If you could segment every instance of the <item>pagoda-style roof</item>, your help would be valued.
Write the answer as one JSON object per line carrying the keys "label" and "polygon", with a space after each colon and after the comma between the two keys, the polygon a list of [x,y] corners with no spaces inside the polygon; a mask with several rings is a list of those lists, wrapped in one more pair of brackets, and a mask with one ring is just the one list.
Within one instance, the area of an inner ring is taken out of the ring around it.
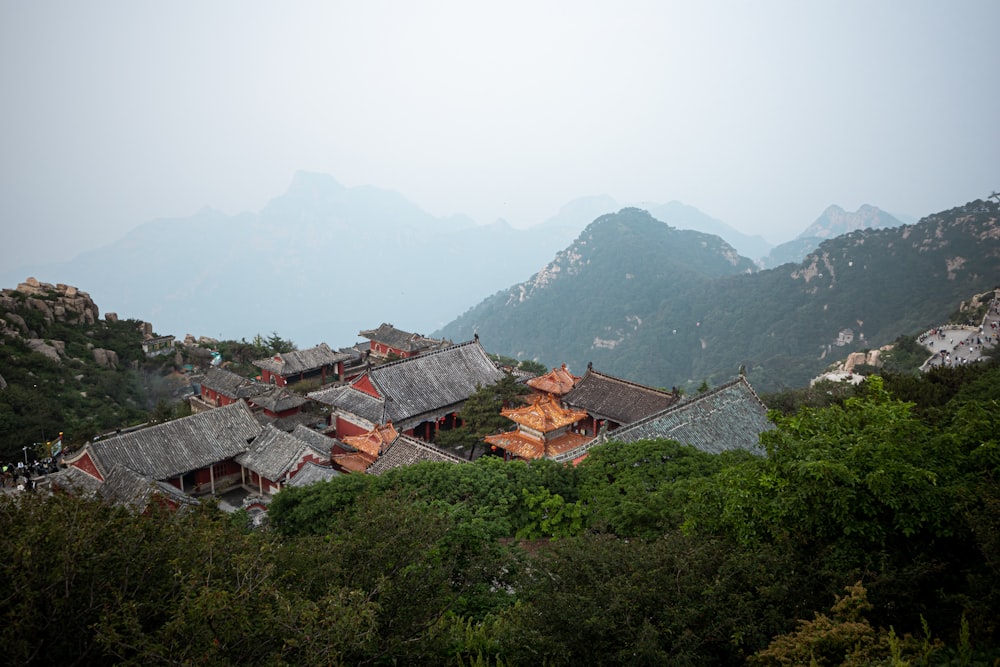
{"label": "pagoda-style roof", "polygon": [[526,382],[528,386],[537,391],[555,395],[561,396],[571,391],[580,377],[572,374],[568,371],[564,363],[560,368],[554,368],[549,372],[543,375],[529,379]]}
{"label": "pagoda-style roof", "polygon": [[416,333],[411,333],[395,328],[392,324],[382,323],[377,329],[360,331],[358,335],[391,348],[414,355],[440,346],[445,342],[441,340],[429,338]]}
{"label": "pagoda-style roof", "polygon": [[400,434],[367,470],[369,474],[380,475],[392,469],[424,462],[466,463],[465,459],[463,459],[423,441],[404,435]]}
{"label": "pagoda-style roof", "polygon": [[366,433],[355,436],[346,436],[342,438],[344,443],[357,450],[377,458],[399,435],[397,431],[390,421],[388,424],[377,426]]}
{"label": "pagoda-style roof", "polygon": [[357,416],[372,426],[392,421],[399,430],[407,430],[424,421],[438,418],[455,411],[480,387],[495,383],[504,376],[482,348],[477,339],[370,368],[347,385],[320,390],[309,394],[309,398],[331,406],[339,413]]}
{"label": "pagoda-style roof", "polygon": [[105,479],[116,464],[154,480],[162,481],[230,459],[247,450],[249,444],[262,430],[243,400],[229,405],[87,444],[80,453],[65,463],[71,465],[89,454],[101,477]]}
{"label": "pagoda-style roof", "polygon": [[634,442],[638,440],[662,438],[674,440],[706,452],[717,453],[728,450],[741,449],[760,452],[759,435],[776,427],[767,417],[767,409],[743,375],[710,391],[689,398],[665,410],[629,425],[600,436],[602,441]]}
{"label": "pagoda-style roof", "polygon": [[522,431],[518,430],[496,435],[485,436],[485,440],[488,444],[498,447],[519,458],[531,460],[543,458],[553,458],[572,450],[581,448],[594,438],[573,432],[568,432],[547,441],[533,437]]}
{"label": "pagoda-style roof", "polygon": [[351,354],[344,352],[334,352],[326,343],[322,343],[312,348],[276,354],[272,357],[253,361],[254,365],[275,375],[287,376],[303,373],[320,369],[328,365],[333,365],[352,358]]}
{"label": "pagoda-style roof", "polygon": [[575,423],[588,417],[587,412],[582,410],[572,410],[561,407],[554,396],[537,396],[529,405],[513,408],[505,408],[501,410],[501,415],[510,419],[518,424],[543,433],[547,433]]}
{"label": "pagoda-style roof", "polygon": [[356,452],[352,453],[333,455],[331,462],[344,471],[351,473],[364,473],[375,461],[375,457],[363,452]]}
{"label": "pagoda-style roof", "polygon": [[563,403],[569,407],[587,411],[591,417],[601,420],[610,420],[622,425],[631,423],[666,409],[678,401],[679,397],[675,393],[646,386],[598,372],[589,367],[586,373],[576,384],[573,390],[563,396]]}

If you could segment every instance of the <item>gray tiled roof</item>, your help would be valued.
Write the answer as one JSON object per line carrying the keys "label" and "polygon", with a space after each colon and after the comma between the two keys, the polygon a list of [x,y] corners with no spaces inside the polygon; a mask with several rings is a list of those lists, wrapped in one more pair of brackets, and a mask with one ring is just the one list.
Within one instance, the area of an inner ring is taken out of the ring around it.
{"label": "gray tiled roof", "polygon": [[229,459],[246,450],[250,441],[260,433],[261,428],[243,400],[233,404],[92,443],[86,446],[104,476],[117,464],[155,480],[163,480]]}
{"label": "gray tiled roof", "polygon": [[767,418],[767,410],[744,376],[738,378],[707,392],[689,398],[659,413],[601,436],[604,441],[634,442],[638,440],[662,438],[674,440],[709,453],[740,449],[762,452],[759,446],[759,434],[776,427]]}
{"label": "gray tiled roof", "polygon": [[301,425],[308,427],[316,423],[320,418],[314,415],[298,412],[286,417],[276,418],[261,411],[262,412],[255,412],[255,416],[258,422],[263,426],[271,425],[280,430],[290,433],[296,428]]}
{"label": "gray tiled roof", "polygon": [[341,385],[309,393],[308,397],[320,403],[332,406],[336,411],[361,417],[373,427],[383,422],[385,417],[384,410],[384,401],[352,387],[348,385]]}
{"label": "gray tiled roof", "polygon": [[97,495],[102,484],[100,480],[88,473],[76,467],[70,466],[48,475],[48,479],[52,487],[62,489],[78,496],[93,497]]}
{"label": "gray tiled roof", "polygon": [[[262,432],[249,446],[247,451],[235,457],[236,462],[272,481],[281,482],[293,465],[301,459],[308,449],[314,449],[311,444],[272,426],[265,426]],[[316,453],[322,455],[322,450]],[[328,448],[325,455],[329,455]]]}
{"label": "gray tiled roof", "polygon": [[411,333],[395,328],[392,324],[382,323],[377,329],[360,331],[358,335],[373,341],[381,343],[402,351],[411,353],[429,349],[441,344],[441,340],[430,339],[419,334]]}
{"label": "gray tiled roof", "polygon": [[277,413],[290,409],[300,407],[306,403],[307,399],[291,391],[284,387],[279,387],[272,385],[262,385],[268,388],[268,390],[250,399],[251,403],[255,406],[263,408],[272,412]]}
{"label": "gray tiled roof", "polygon": [[327,481],[343,474],[330,466],[321,466],[311,462],[307,462],[286,485],[296,487],[307,486],[318,482]]}
{"label": "gray tiled roof", "polygon": [[202,377],[201,382],[202,386],[206,387],[220,394],[234,399],[255,397],[270,391],[273,386],[249,379],[227,370],[218,368],[209,368]]}
{"label": "gray tiled roof", "polygon": [[332,446],[338,441],[301,424],[295,427],[291,434],[294,437],[308,444],[318,451],[329,457]]}
{"label": "gray tiled roof", "polygon": [[399,435],[366,471],[368,474],[380,475],[389,470],[400,467],[426,461],[456,463],[467,463],[465,460],[430,444],[404,435]]}
{"label": "gray tiled roof", "polygon": [[254,361],[255,366],[279,375],[285,376],[302,373],[322,368],[327,365],[332,365],[349,359],[353,356],[347,353],[335,352],[325,343],[321,343],[315,347],[304,350],[299,350],[283,353],[267,358]]}
{"label": "gray tiled roof", "polygon": [[115,465],[106,477],[98,492],[101,497],[132,508],[138,511],[144,511],[148,506],[151,498],[156,494],[183,505],[190,505],[197,504],[196,500],[178,489],[169,483],[156,481],[120,465]]}
{"label": "gray tiled roof", "polygon": [[598,372],[588,367],[587,372],[563,398],[564,404],[572,408],[586,410],[590,416],[599,419],[611,420],[620,424],[627,424],[663,410],[677,402],[678,398],[676,394],[635,383]]}
{"label": "gray tiled roof", "polygon": [[[480,386],[490,385],[504,377],[504,372],[498,369],[477,341],[470,341],[420,355],[373,367],[349,385],[310,393],[310,398],[332,406],[340,412],[357,415],[374,425],[391,421],[400,430],[405,430],[432,416],[441,416],[457,409]],[[376,398],[354,387],[366,377],[382,398]]]}

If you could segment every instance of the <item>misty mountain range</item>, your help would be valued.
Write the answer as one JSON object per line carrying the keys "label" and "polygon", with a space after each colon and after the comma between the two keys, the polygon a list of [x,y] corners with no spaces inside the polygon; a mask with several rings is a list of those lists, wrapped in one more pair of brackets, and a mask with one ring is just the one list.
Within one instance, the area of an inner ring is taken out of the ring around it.
{"label": "misty mountain range", "polygon": [[925,218],[916,225],[882,229],[862,228],[823,242],[800,263],[759,271],[716,236],[670,227],[637,208],[599,217],[567,248],[533,278],[490,297],[435,334],[459,340],[478,332],[489,350],[514,357],[566,364],[577,372],[592,362],[596,368],[654,386],[691,388],[706,379],[712,386],[726,382],[743,368],[756,388],[766,391],[803,386],[831,363],[854,351],[872,349],[946,321],[962,301],[997,287],[1000,276],[1000,203],[979,201]]}
{"label": "misty mountain range", "polygon": [[[387,320],[406,330],[423,333],[440,328],[487,296],[530,277],[570,244],[591,221],[620,207],[611,197],[585,197],[568,203],[552,218],[530,229],[516,229],[502,221],[480,226],[465,216],[434,217],[397,193],[369,186],[346,188],[327,175],[299,172],[287,192],[274,198],[259,212],[228,215],[208,208],[185,218],[161,219],[142,224],[113,244],[80,255],[71,261],[7,271],[0,278],[4,285],[16,285],[30,275],[45,282],[75,284],[88,291],[103,308],[124,317],[151,321],[157,333],[238,339],[276,332],[305,348],[323,341],[337,347],[355,343],[357,332]],[[675,227],[721,236],[742,256],[764,263],[772,248],[762,237],[745,235],[692,207],[674,202],[644,205],[656,219]],[[799,250],[803,256],[825,236],[833,235],[835,221],[854,215],[841,212],[826,222],[830,209],[806,230],[814,230]],[[892,224],[885,218],[868,215],[862,224]]]}

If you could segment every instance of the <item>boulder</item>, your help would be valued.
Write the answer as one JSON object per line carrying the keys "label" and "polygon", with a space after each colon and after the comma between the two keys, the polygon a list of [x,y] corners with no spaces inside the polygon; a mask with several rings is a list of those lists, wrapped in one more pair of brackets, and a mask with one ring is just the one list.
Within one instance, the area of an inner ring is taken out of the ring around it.
{"label": "boulder", "polygon": [[117,355],[114,351],[101,348],[94,348],[92,351],[95,362],[100,366],[116,369],[119,362]]}
{"label": "boulder", "polygon": [[111,323],[117,323],[119,320],[117,314],[113,312],[106,313],[104,318],[106,322]]}
{"label": "boulder", "polygon": [[61,361],[59,352],[56,348],[48,344],[44,339],[32,338],[26,341],[29,348],[34,351],[40,353],[58,363]]}
{"label": "boulder", "polygon": [[25,300],[26,306],[41,312],[48,323],[52,323],[54,320],[54,315],[51,308],[47,302],[37,298],[30,297]]}
{"label": "boulder", "polygon": [[19,315],[15,313],[8,312],[3,315],[5,320],[19,329],[21,333],[26,334],[28,330],[25,320]]}

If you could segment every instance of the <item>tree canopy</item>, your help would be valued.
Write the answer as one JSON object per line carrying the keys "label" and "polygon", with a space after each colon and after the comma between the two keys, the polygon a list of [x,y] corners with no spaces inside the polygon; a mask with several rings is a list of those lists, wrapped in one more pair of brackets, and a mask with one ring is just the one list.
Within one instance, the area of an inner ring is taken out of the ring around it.
{"label": "tree canopy", "polygon": [[[270,508],[270,528],[255,530],[207,505],[186,511],[136,514],[98,500],[39,494],[0,495],[0,575],[6,583],[0,632],[8,661],[18,664],[659,664],[728,665],[993,664],[1000,656],[1000,413],[1000,366],[994,363],[914,378],[870,377],[856,393],[830,405],[772,414],[777,428],[762,437],[767,455],[710,455],[667,440],[602,444],[578,467],[484,457],[466,464],[422,463],[376,476],[350,475],[276,494]],[[905,388],[906,401],[893,394],[896,385]]]}

